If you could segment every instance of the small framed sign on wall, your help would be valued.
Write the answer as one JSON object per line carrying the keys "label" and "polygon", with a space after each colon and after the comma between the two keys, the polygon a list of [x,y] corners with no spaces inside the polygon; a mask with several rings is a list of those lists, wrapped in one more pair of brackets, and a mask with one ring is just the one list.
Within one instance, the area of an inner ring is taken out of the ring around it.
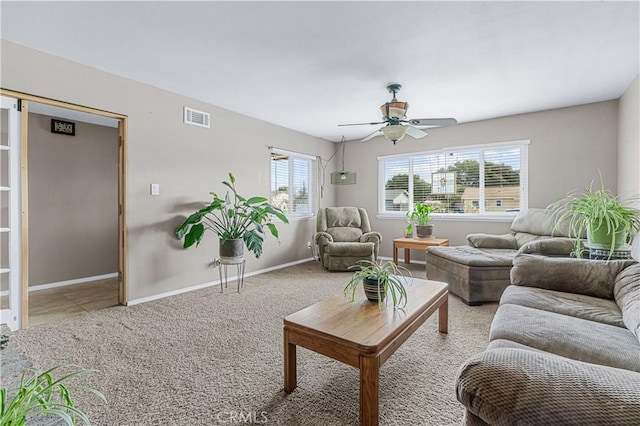
{"label": "small framed sign on wall", "polygon": [[51,119],[51,132],[54,133],[63,134],[73,136],[75,136],[75,123],[61,120],[57,119]]}

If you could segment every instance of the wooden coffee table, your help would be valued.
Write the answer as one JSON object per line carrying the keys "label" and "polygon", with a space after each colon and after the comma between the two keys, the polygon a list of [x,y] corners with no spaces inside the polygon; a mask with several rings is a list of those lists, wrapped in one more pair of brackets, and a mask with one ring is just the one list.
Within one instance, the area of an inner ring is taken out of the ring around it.
{"label": "wooden coffee table", "polygon": [[284,391],[290,393],[297,387],[296,347],[300,346],[360,369],[360,425],[378,425],[379,383],[379,368],[435,311],[439,309],[439,332],[448,333],[448,292],[446,283],[416,279],[412,279],[407,288],[408,301],[404,310],[394,309],[391,303],[380,305],[367,301],[362,291],[354,303],[344,296],[335,297],[315,304],[290,315],[284,319]]}
{"label": "wooden coffee table", "polygon": [[436,238],[424,239],[401,237],[393,240],[393,262],[397,264],[398,262],[398,248],[404,248],[404,262],[408,265],[410,262],[410,249],[420,249],[424,251],[429,246],[449,246],[449,240]]}

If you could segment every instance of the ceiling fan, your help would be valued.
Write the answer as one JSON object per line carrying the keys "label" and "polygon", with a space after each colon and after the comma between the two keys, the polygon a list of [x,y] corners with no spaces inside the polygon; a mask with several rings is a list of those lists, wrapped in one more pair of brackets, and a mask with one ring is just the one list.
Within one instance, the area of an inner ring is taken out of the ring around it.
{"label": "ceiling fan", "polygon": [[453,118],[407,119],[406,114],[408,107],[408,103],[396,100],[396,93],[400,91],[401,85],[396,83],[387,85],[387,90],[392,94],[393,98],[381,106],[382,116],[382,121],[378,122],[364,123],[342,124],[338,126],[373,125],[386,124],[384,126],[364,138],[360,141],[367,141],[382,133],[387,140],[391,141],[395,145],[397,141],[403,139],[406,134],[417,139],[424,137],[428,134],[418,127],[433,127],[452,126],[457,124],[457,120]]}

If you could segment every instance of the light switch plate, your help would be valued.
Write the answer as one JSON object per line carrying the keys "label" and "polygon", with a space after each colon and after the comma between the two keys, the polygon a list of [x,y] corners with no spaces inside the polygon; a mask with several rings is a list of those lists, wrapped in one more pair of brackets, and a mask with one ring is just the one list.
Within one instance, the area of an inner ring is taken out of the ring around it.
{"label": "light switch plate", "polygon": [[150,186],[150,191],[151,195],[155,196],[160,195],[160,188],[159,184],[155,183],[152,183]]}

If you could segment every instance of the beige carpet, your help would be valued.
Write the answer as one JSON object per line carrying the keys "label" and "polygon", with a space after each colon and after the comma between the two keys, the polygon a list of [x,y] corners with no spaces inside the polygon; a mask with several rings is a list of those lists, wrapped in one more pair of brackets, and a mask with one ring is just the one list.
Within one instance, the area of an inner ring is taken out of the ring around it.
{"label": "beige carpet", "polygon": [[[287,315],[333,295],[339,294],[351,273],[326,273],[317,262],[311,262],[245,279],[244,293],[229,291],[223,294],[215,287],[130,307],[116,307],[80,315],[57,323],[39,325],[11,337],[36,366],[44,368],[69,363],[100,370],[83,381],[106,394],[108,405],[92,397],[78,394],[78,404],[96,425],[214,425],[218,424],[353,425],[358,423],[358,370],[303,349],[298,349],[298,387],[290,396],[283,393],[282,319]],[[459,425],[464,411],[455,398],[454,380],[457,369],[466,358],[487,346],[489,326],[497,304],[469,308],[454,296],[450,296],[449,335],[437,333],[437,314],[430,318],[382,367],[380,381],[380,420],[383,425]],[[415,277],[424,278],[423,265],[412,266]]]}

